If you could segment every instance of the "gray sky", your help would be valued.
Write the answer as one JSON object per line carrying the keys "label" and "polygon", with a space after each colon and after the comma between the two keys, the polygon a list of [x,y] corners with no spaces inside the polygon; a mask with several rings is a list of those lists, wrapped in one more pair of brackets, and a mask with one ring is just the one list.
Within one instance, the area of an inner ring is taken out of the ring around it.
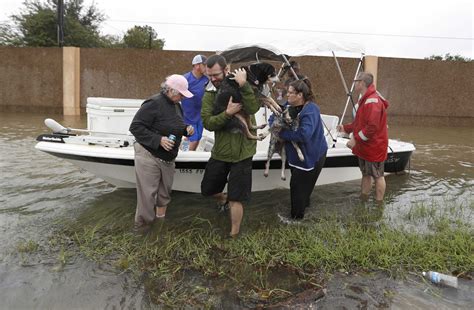
{"label": "gray sky", "polygon": [[[430,0],[404,0],[390,1],[372,0],[356,1],[352,0],[262,1],[249,0],[231,1],[213,1],[181,0],[169,1],[147,0],[121,1],[117,0],[85,0],[86,5],[95,2],[97,7],[109,18],[103,23],[102,34],[123,34],[130,26],[147,24],[153,27],[161,38],[166,40],[165,49],[174,50],[222,50],[231,45],[242,43],[274,43],[277,38],[281,43],[277,47],[286,52],[295,41],[310,43],[324,41],[348,42],[363,47],[366,54],[388,57],[423,58],[432,55],[457,54],[474,59],[473,20],[474,11],[473,0],[434,1]],[[0,21],[7,20],[10,14],[19,12],[23,0],[2,0],[0,15]]]}

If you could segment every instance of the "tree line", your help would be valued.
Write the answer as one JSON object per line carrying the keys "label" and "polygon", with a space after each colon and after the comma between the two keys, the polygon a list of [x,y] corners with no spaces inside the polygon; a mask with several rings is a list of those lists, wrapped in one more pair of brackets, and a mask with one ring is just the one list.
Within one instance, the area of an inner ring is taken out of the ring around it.
{"label": "tree line", "polygon": [[[99,29],[106,17],[95,5],[85,6],[82,0],[64,0],[64,46],[70,46],[90,48],[98,47],[113,48],[142,48],[163,49],[165,43],[164,39],[159,38],[153,27],[147,25],[143,26],[136,25],[126,31],[123,35],[101,35]],[[26,0],[19,13],[10,15],[10,22],[0,23],[0,46],[41,47],[47,47],[58,46],[58,0]]]}
{"label": "tree line", "polygon": [[470,62],[474,61],[473,59],[466,57],[465,57],[458,55],[452,55],[449,53],[448,53],[443,56],[439,55],[432,55],[429,57],[425,57],[425,59],[430,60],[452,61],[463,62]]}
{"label": "tree line", "polygon": [[[94,3],[89,6],[84,6],[83,0],[64,0],[64,46],[72,46],[90,48],[98,47],[107,48],[139,48],[164,49],[165,39],[159,38],[153,27],[147,25],[143,26],[136,25],[129,29],[122,35],[101,35],[99,31],[100,26],[106,19],[105,14],[99,11]],[[20,13],[11,15],[9,22],[0,23],[0,46],[39,47],[47,47],[58,46],[58,18],[57,14],[58,0],[25,0]],[[433,55],[424,59],[432,60],[470,62],[474,60],[458,55],[451,55],[449,53],[443,56]]]}

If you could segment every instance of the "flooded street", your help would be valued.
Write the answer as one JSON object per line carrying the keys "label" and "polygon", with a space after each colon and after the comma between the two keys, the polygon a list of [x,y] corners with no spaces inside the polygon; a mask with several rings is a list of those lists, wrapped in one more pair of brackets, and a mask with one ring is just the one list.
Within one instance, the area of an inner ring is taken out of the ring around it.
{"label": "flooded street", "polygon": [[[156,287],[110,265],[98,263],[81,255],[73,255],[65,250],[67,245],[56,243],[53,235],[57,226],[66,222],[76,225],[93,225],[98,222],[115,222],[131,230],[136,201],[135,190],[118,189],[65,161],[34,149],[36,135],[48,132],[42,121],[50,115],[2,113],[0,117],[0,290],[1,308],[11,309],[116,308],[155,308],[149,294]],[[378,219],[393,227],[424,233],[428,230],[429,222],[408,220],[424,215],[413,206],[436,205],[439,209],[423,211],[446,213],[473,227],[474,223],[474,137],[472,128],[450,128],[404,127],[390,126],[389,137],[414,143],[417,149],[412,157],[409,174],[387,176],[387,203]],[[380,274],[366,275],[350,275],[343,271],[333,275],[327,283],[327,295],[314,306],[329,309],[336,305],[349,309],[362,307],[404,309],[471,309],[474,302],[474,286],[471,281],[462,280],[459,289],[440,288],[423,281],[419,275],[409,274],[407,278],[394,280]],[[352,181],[317,187],[312,196],[312,205],[307,212],[307,220],[315,220],[324,215],[340,217],[352,217],[358,214],[359,181]],[[210,227],[223,236],[228,228],[228,217],[215,211],[213,202],[196,194],[174,192],[165,223],[168,230],[181,227],[186,219],[196,219],[208,222]],[[250,204],[245,208],[243,234],[252,234],[260,227],[277,227],[283,225],[278,217],[289,213],[290,198],[287,189],[254,193]],[[217,303],[223,308],[236,307],[237,302],[224,296],[230,289],[226,283],[216,283],[201,279],[199,283],[220,287],[221,301]],[[56,115],[55,119],[66,126],[85,128],[86,119],[66,118]],[[458,210],[443,210],[454,204],[460,206]],[[388,291],[393,292],[388,304],[384,295]],[[283,281],[284,277],[280,276],[271,281]],[[194,276],[188,281],[197,281]]]}

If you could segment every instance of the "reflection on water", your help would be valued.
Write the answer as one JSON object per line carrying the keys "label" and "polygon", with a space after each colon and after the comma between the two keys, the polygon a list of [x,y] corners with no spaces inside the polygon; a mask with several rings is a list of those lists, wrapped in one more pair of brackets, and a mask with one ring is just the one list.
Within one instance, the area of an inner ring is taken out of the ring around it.
{"label": "reflection on water", "polygon": [[473,301],[473,296],[474,290],[471,281],[459,279],[459,286],[457,289],[453,288],[441,288],[434,286],[429,286],[418,279],[409,278],[408,280],[398,285],[397,293],[394,298],[391,308],[394,309],[439,309],[472,309]]}
{"label": "reflection on water", "polygon": [[[15,249],[20,241],[31,240],[43,243],[55,222],[70,218],[91,223],[106,218],[132,222],[136,200],[134,190],[117,189],[68,163],[34,149],[36,135],[46,131],[43,121],[46,115],[13,114],[1,113],[0,118],[0,263],[0,298],[7,307],[26,308],[71,305],[75,307],[148,307],[144,291],[124,275],[119,275],[113,270],[104,269],[87,260],[79,259],[69,263],[61,272],[55,272],[47,253],[41,253],[36,262],[26,266],[21,266],[21,257]],[[381,217],[391,225],[405,227],[411,205],[428,201],[438,202],[440,208],[454,202],[473,206],[474,166],[474,139],[471,128],[434,128],[402,127],[390,129],[390,135],[415,144],[417,148],[410,164],[410,173],[401,175],[391,175],[387,177],[387,192],[388,202]],[[361,212],[358,208],[359,182],[353,181],[317,187],[312,196],[312,205],[307,212],[307,218],[317,218],[324,215],[355,216]],[[285,217],[289,212],[289,193],[286,189],[255,193],[250,204],[245,209],[243,233],[249,233],[261,226],[282,225],[278,215]],[[183,218],[194,217],[208,220],[211,226],[225,235],[229,225],[228,218],[217,213],[212,200],[205,199],[198,194],[175,193],[167,215],[168,225],[179,227]],[[444,295],[439,299],[433,298],[421,289],[417,291],[407,283],[396,285],[398,294],[392,306],[399,309],[408,307],[431,308],[441,301],[444,307],[457,306],[462,307],[473,301],[472,297]],[[67,126],[81,128],[85,127],[85,119],[56,116],[56,120]],[[472,208],[465,208],[464,221],[474,223]],[[338,288],[337,279],[327,285]]]}

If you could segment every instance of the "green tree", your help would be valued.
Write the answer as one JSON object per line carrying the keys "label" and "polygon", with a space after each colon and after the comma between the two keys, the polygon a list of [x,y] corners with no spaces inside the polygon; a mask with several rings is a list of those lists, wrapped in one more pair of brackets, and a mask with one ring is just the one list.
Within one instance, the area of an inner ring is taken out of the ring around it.
{"label": "green tree", "polygon": [[[0,25],[0,45],[23,46],[57,46],[57,6],[58,0],[48,0],[44,1],[36,0],[25,0],[21,13],[12,15],[11,19],[13,26],[6,24]],[[99,47],[105,44],[106,38],[101,37],[99,31],[99,27],[105,17],[93,4],[89,7],[85,7],[82,0],[65,0],[64,7],[64,46],[91,47]]]}
{"label": "green tree", "polygon": [[468,62],[474,61],[474,60],[470,59],[471,58],[461,56],[459,55],[450,55],[450,53],[448,53],[443,56],[439,55],[433,55],[429,57],[424,58],[430,60],[453,61]]}
{"label": "green tree", "polygon": [[106,34],[108,35],[103,35],[101,38],[102,41],[101,46],[105,48],[123,48],[124,46],[122,39],[122,37],[118,35],[112,35]]}
{"label": "green tree", "polygon": [[144,48],[163,49],[166,40],[157,38],[157,33],[152,27],[147,25],[143,26],[137,26],[137,25],[129,29],[128,29],[123,38],[123,43],[124,47],[135,48]]}

